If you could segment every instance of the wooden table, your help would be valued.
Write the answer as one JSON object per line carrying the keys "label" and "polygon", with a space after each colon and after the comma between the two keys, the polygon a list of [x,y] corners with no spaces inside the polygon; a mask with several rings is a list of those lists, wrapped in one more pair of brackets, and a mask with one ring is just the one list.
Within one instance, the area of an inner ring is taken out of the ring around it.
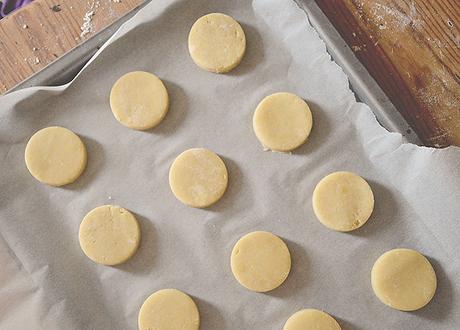
{"label": "wooden table", "polygon": [[0,21],[0,81],[0,95],[33,74],[37,72],[86,40],[90,38],[96,33],[117,20],[141,4],[144,0],[36,0],[30,4],[12,13]]}
{"label": "wooden table", "polygon": [[460,145],[460,0],[318,0],[317,3],[361,61],[420,138],[426,145],[435,146]]}
{"label": "wooden table", "polygon": [[[319,5],[357,56],[425,144],[432,146],[460,145],[460,0],[316,0]],[[4,92],[69,51],[140,4],[142,0],[37,0],[0,21],[0,93]]]}

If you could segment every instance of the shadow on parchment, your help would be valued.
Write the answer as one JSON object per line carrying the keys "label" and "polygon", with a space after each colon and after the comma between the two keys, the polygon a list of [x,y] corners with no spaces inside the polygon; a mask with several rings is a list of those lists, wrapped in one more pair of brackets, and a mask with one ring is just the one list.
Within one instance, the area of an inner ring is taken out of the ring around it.
{"label": "shadow on parchment", "polygon": [[200,329],[219,329],[224,330],[228,328],[224,326],[224,319],[221,313],[215,306],[208,302],[202,299],[195,296],[191,296],[197,305],[199,311],[200,317]]}
{"label": "shadow on parchment", "polygon": [[234,76],[241,76],[246,74],[256,69],[259,63],[263,62],[264,56],[264,47],[261,35],[258,30],[254,27],[250,25],[243,23],[239,22],[243,29],[246,37],[246,51],[242,60],[240,64],[232,70],[225,75]]}
{"label": "shadow on parchment", "polygon": [[283,298],[291,297],[296,292],[302,289],[308,285],[308,279],[310,270],[309,267],[309,260],[306,252],[304,248],[298,244],[283,237],[279,237],[286,243],[290,252],[291,258],[291,269],[289,274],[286,280],[277,288],[264,294],[274,297]]}
{"label": "shadow on parchment", "polygon": [[78,191],[91,184],[104,166],[105,162],[104,150],[102,145],[94,139],[79,135],[86,147],[87,151],[87,164],[85,169],[81,176],[74,182],[68,185],[58,187],[63,189],[70,190]]}
{"label": "shadow on parchment", "polygon": [[183,88],[176,84],[168,80],[162,80],[167,90],[169,98],[169,108],[163,120],[156,126],[151,129],[145,131],[154,135],[158,135],[167,136],[175,133],[178,128],[185,119],[187,114],[188,102],[187,97]]}
{"label": "shadow on parchment", "polygon": [[[371,187],[374,195],[375,203],[373,212],[367,222],[362,227],[347,233],[354,236],[363,237],[367,237],[382,236],[384,232],[393,231],[399,235],[406,235],[396,220],[399,219],[399,208],[392,191],[380,183],[375,181],[366,179]],[[396,231],[394,227],[399,227]]]}
{"label": "shadow on parchment", "polygon": [[340,318],[332,314],[331,315],[339,324],[342,330],[364,330],[364,328],[362,328],[342,318]]}
{"label": "shadow on parchment", "polygon": [[452,310],[452,305],[454,288],[450,280],[445,272],[437,260],[431,257],[426,256],[429,261],[433,267],[435,271],[437,279],[437,288],[434,296],[432,300],[424,307],[417,311],[411,312],[418,316],[429,320],[436,321],[440,321],[445,319],[451,314]]}
{"label": "shadow on parchment", "polygon": [[219,213],[231,208],[235,201],[239,195],[244,183],[244,176],[241,170],[237,164],[232,160],[226,157],[219,155],[224,162],[228,172],[228,185],[226,190],[224,194],[221,199],[214,204],[204,209],[210,211]]}
{"label": "shadow on parchment", "polygon": [[296,149],[295,148],[292,152],[293,155],[309,155],[314,151],[319,149],[324,142],[329,138],[331,127],[325,112],[321,110],[320,106],[313,102],[305,100],[309,106],[312,114],[313,122],[312,129],[305,143]]}
{"label": "shadow on parchment", "polygon": [[139,222],[141,229],[141,240],[140,245],[137,251],[127,262],[114,267],[123,271],[135,274],[148,274],[154,266],[155,258],[157,247],[157,237],[155,228],[153,223],[147,218],[138,214],[134,214],[136,218]]}

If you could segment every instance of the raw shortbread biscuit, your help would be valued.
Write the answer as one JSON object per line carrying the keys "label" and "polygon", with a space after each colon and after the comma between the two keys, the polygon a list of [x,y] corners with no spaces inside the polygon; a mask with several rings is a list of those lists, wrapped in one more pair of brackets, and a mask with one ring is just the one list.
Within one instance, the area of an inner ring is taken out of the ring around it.
{"label": "raw shortbread biscuit", "polygon": [[115,118],[122,124],[127,127],[138,130],[146,130],[154,127],[162,121],[168,111],[169,103],[169,99],[167,91],[164,85],[160,79],[151,73],[140,71],[135,71],[126,74],[119,78],[113,86],[110,95],[110,105]]}
{"label": "raw shortbread biscuit", "polygon": [[200,321],[199,312],[197,307],[193,300],[186,294],[176,289],[164,289],[154,293],[147,298],[140,309],[138,320],[139,330],[148,330],[152,329],[159,330],[195,330],[199,329]]}
{"label": "raw shortbread biscuit", "polygon": [[252,291],[261,292],[266,292],[274,289],[281,285],[286,279],[290,271],[291,265],[291,260],[290,253],[285,243],[278,237],[272,233],[261,231],[256,231],[245,235],[236,243],[232,251],[231,258],[231,268],[234,276],[241,285]]}
{"label": "raw shortbread biscuit", "polygon": [[54,126],[45,128],[40,130],[33,135],[28,142],[25,151],[25,159],[26,165],[30,173],[38,180],[46,184],[54,186],[60,186],[74,182],[83,172],[87,163],[87,154],[85,146],[79,137],[74,133],[68,129],[61,127]]}
{"label": "raw shortbread biscuit", "polygon": [[176,158],[171,166],[169,173],[169,181],[171,189],[176,198],[185,204],[193,207],[202,208],[209,206],[219,200],[223,195],[226,189],[228,182],[228,173],[225,165],[221,158],[212,151],[202,148],[195,148],[184,151]]}
{"label": "raw shortbread biscuit", "polygon": [[120,264],[128,260],[137,250],[139,246],[141,233],[139,225],[134,215],[127,210],[119,206],[109,205],[104,205],[96,208],[89,212],[84,218],[80,225],[79,234],[80,245],[84,253],[94,262],[106,265],[115,265]]}
{"label": "raw shortbread biscuit", "polygon": [[303,144],[307,139],[311,131],[313,121],[311,112],[307,103],[295,94],[282,92],[273,94],[266,97],[260,102],[255,111],[253,118],[253,128],[257,137],[263,146],[274,151],[280,151],[284,152],[293,150]]}
{"label": "raw shortbread biscuit", "polygon": [[340,330],[341,328],[337,321],[332,317],[328,314],[322,311],[314,309],[305,309],[295,313],[288,319],[283,328],[283,330]]}
{"label": "raw shortbread biscuit", "polygon": [[379,257],[372,268],[371,275],[371,282],[374,292],[381,302],[395,309],[405,311],[413,311],[421,308],[428,304],[435,294],[437,283],[436,275],[432,266],[424,256],[415,250],[401,248],[388,251]]}
{"label": "raw shortbread biscuit", "polygon": [[244,55],[246,47],[246,41],[244,32],[239,23],[229,16],[219,13],[211,13],[200,18],[194,23],[190,31],[188,39],[188,45],[190,54],[194,62],[200,67],[205,70],[217,73],[224,73],[230,71],[240,63]]}
{"label": "raw shortbread biscuit", "polygon": [[369,218],[374,208],[374,198],[373,193],[368,183],[362,177],[350,172],[335,172],[323,178],[317,185],[314,191],[312,200],[314,213],[322,224],[331,229],[344,232],[356,229],[364,225]]}

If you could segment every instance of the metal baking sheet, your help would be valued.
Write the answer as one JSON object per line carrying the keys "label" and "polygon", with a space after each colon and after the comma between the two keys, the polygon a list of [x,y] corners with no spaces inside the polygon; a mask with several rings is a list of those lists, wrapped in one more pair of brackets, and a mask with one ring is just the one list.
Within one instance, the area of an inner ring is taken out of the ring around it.
{"label": "metal baking sheet", "polygon": [[[455,329],[460,321],[460,263],[458,259],[460,230],[458,224],[460,175],[458,167],[460,156],[459,149],[452,147],[440,150],[404,143],[399,133],[389,133],[378,124],[368,106],[356,101],[343,70],[333,62],[304,12],[292,1],[266,0],[240,1],[178,0],[157,0],[124,25],[71,84],[59,87],[28,88],[2,97],[0,117],[0,261],[2,268],[0,284],[1,329],[30,329],[37,325],[47,329],[135,329],[140,306],[149,294],[161,288],[173,287],[189,293],[196,301],[202,317],[202,329],[235,330],[280,329],[291,314],[301,308],[319,308],[330,312],[345,329]],[[397,312],[379,302],[371,288],[370,271],[375,260],[384,252],[397,247],[413,248],[426,255],[434,266],[438,279],[438,289],[431,303],[415,313]],[[135,256],[120,267],[107,267],[93,263],[81,251],[78,241],[78,226],[88,211],[101,204],[119,204],[134,212],[141,222],[142,244]],[[30,176],[24,163],[24,152],[28,138],[39,129],[51,125],[67,126],[81,136],[88,148],[88,167],[76,183],[60,188],[50,187],[39,183]],[[366,225],[350,234],[325,229],[315,218],[311,202],[313,189],[322,177],[338,169],[352,171],[366,178],[372,187],[376,201],[373,215]],[[241,287],[232,276],[230,265],[231,248],[241,236],[255,230],[268,230],[283,238],[291,251],[293,266],[287,281],[273,292],[258,294]],[[265,95],[284,90],[298,94],[310,104],[315,124],[307,143],[290,154],[265,152],[253,132],[251,121],[256,106]],[[243,63],[229,74],[217,75],[199,69],[190,58],[187,46],[187,33],[196,18],[212,11],[221,11],[236,17],[246,31],[248,47]],[[173,195],[168,184],[168,170],[178,153],[193,147],[206,147],[220,154],[229,169],[229,187],[222,200],[208,209],[194,209],[181,204]],[[170,111],[159,126],[147,132],[131,130],[119,124],[110,111],[109,94],[114,82],[123,74],[135,70],[154,71],[165,83],[171,99]]]}
{"label": "metal baking sheet", "polygon": [[[420,145],[421,141],[412,130],[408,130],[409,126],[379,86],[356,57],[327,18],[313,0],[296,0],[297,4],[307,13],[311,23],[327,46],[328,51],[332,57],[342,68],[349,78],[351,88],[359,99],[370,106],[381,125],[391,132],[401,133],[405,141]],[[143,4],[85,42],[25,81],[9,91],[13,91],[32,86],[52,86],[59,85],[69,82],[95,53],[121,25],[132,17],[151,0],[146,0]]]}

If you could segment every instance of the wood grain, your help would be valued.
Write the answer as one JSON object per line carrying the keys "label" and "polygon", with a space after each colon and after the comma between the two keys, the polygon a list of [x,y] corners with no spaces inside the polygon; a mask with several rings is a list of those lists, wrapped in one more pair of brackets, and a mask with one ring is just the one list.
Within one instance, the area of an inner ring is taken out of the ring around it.
{"label": "wood grain", "polygon": [[460,144],[460,4],[458,0],[374,0],[370,1],[358,0],[317,0],[317,4],[329,18],[361,61],[425,144],[438,147]]}
{"label": "wood grain", "polygon": [[[69,0],[37,0],[14,12],[0,21],[0,95],[6,91],[57,59],[139,5],[144,0],[122,0],[118,1],[108,0],[93,1]],[[83,33],[82,29],[85,15],[89,16],[88,33]]]}

